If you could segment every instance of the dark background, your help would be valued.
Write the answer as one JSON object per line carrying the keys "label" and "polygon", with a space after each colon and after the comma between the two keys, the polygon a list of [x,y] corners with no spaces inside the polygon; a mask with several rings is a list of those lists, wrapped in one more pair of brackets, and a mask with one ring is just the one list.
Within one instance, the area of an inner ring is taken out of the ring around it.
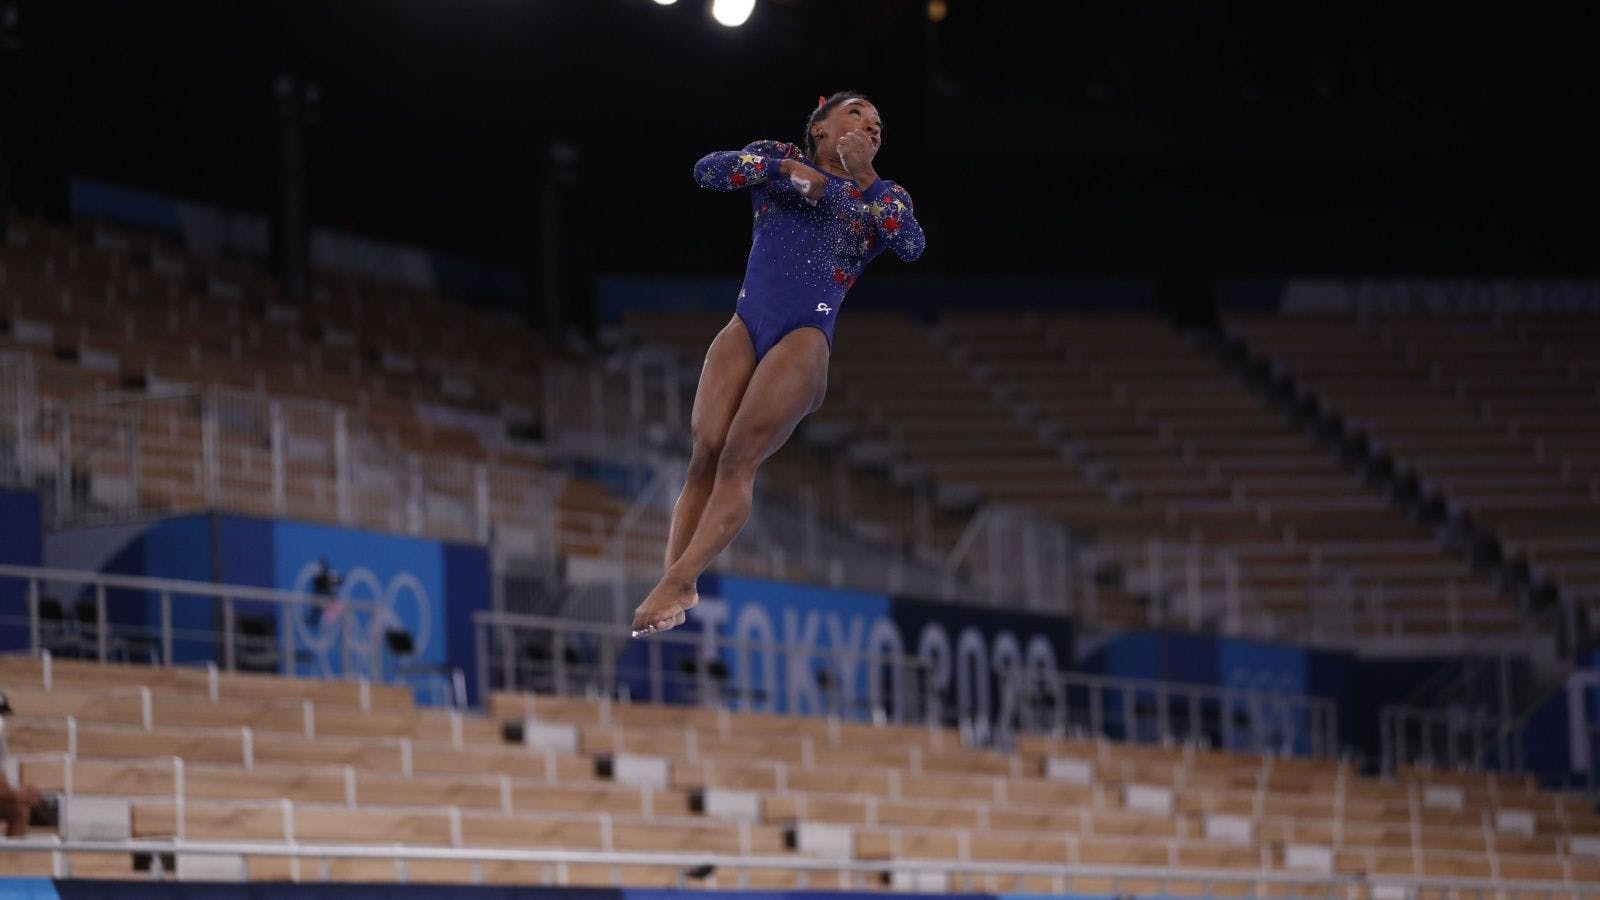
{"label": "dark background", "polygon": [[1019,273],[1215,277],[1284,274],[1578,274],[1595,272],[1596,16],[1593,6],[1415,4],[948,0],[948,18],[930,23],[925,0],[762,0],[743,29],[712,23],[701,0],[661,7],[648,0],[289,0],[192,3],[17,0],[4,66],[5,142],[15,203],[30,211],[59,212],[68,175],[88,176],[230,206],[271,210],[276,182],[272,80],[285,71],[318,86],[320,98],[309,140],[312,221],[529,268],[538,237],[538,195],[554,142],[578,151],[562,216],[568,255],[584,273],[738,273],[749,233],[743,203],[695,189],[689,171],[699,155],[766,136],[794,140],[817,96],[850,86],[874,95],[886,125],[878,171],[910,189],[931,240],[919,274]]}

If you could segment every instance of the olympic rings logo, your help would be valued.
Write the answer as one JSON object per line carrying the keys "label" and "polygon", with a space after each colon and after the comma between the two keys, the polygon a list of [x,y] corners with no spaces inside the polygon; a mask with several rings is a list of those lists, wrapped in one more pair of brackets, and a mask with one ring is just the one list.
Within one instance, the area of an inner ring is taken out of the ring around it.
{"label": "olympic rings logo", "polygon": [[[382,652],[385,632],[396,629],[411,631],[415,656],[423,657],[432,639],[432,601],[420,579],[410,571],[398,571],[385,583],[371,568],[360,566],[345,572],[338,590],[327,602],[340,605],[334,614],[321,614],[313,621],[302,615],[292,616],[296,646],[311,651],[323,676],[339,675],[344,651],[339,639],[347,636],[350,662],[354,671],[370,671]],[[301,566],[291,588],[294,593],[309,595],[321,564],[312,559]],[[364,606],[343,606],[353,601]]]}

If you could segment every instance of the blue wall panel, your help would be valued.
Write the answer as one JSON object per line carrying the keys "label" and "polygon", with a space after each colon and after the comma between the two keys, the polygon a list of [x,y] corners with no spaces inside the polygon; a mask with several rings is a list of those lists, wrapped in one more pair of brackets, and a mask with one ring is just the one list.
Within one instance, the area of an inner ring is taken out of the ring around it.
{"label": "blue wall panel", "polygon": [[491,606],[492,590],[491,564],[487,550],[482,546],[450,543],[443,545],[444,584],[447,601],[445,626],[446,630],[445,657],[462,668],[466,676],[468,702],[475,705],[479,701],[477,680],[475,676],[477,645],[472,617],[474,613],[487,609]]}
{"label": "blue wall panel", "polygon": [[[0,564],[27,566],[40,566],[43,560],[42,515],[39,496],[31,492],[8,490],[0,490]],[[0,578],[0,651],[26,649],[29,642],[29,630],[27,626],[27,590],[24,582]]]}
{"label": "blue wall panel", "polygon": [[[712,686],[737,707],[766,712],[827,713],[864,720],[880,709],[891,718],[920,708],[924,687],[910,669],[878,664],[888,657],[918,658],[926,662],[947,717],[957,716],[998,727],[1018,712],[1003,703],[997,671],[1029,673],[1030,677],[1049,680],[1072,663],[1072,629],[1064,618],[975,607],[711,573],[698,582],[702,602],[672,641],[636,641],[626,645],[619,667],[633,697],[652,700],[654,687],[644,677],[654,653],[674,679],[665,685],[666,702],[696,702],[693,674],[705,665],[724,669],[724,684]],[[840,670],[827,670],[823,651],[846,649],[860,660]],[[778,646],[778,654],[751,649],[764,643]]]}
{"label": "blue wall panel", "polygon": [[952,712],[956,718],[989,726],[1015,723],[1018,711],[1008,705],[1003,679],[1016,678],[1020,684],[1053,685],[1059,673],[1071,667],[1074,655],[1071,623],[1063,617],[964,606],[944,602],[898,597],[892,601],[891,614],[907,653],[927,663],[942,709]]}
{"label": "blue wall panel", "polygon": [[[206,514],[165,520],[154,524],[144,537],[143,574],[155,577],[204,582],[213,581],[213,561],[212,518]],[[180,599],[172,603],[173,632],[201,636],[215,633],[221,628],[222,616],[219,602],[202,598]],[[206,662],[216,658],[215,644],[200,638],[191,640],[174,640],[173,662],[182,663]],[[158,628],[161,619],[159,594],[145,593],[144,621]]]}
{"label": "blue wall panel", "polygon": [[[475,668],[471,613],[489,607],[492,582],[487,551],[474,545],[448,545],[425,539],[250,517],[195,515],[111,528],[87,528],[52,534],[49,547],[59,563],[111,573],[273,588],[310,593],[319,558],[345,577],[337,598],[377,603],[378,608],[352,617],[349,661],[352,672],[394,680],[403,661],[411,670],[460,668],[470,674]],[[247,668],[296,672],[308,676],[344,675],[347,658],[337,615],[309,608],[293,614],[276,603],[235,599],[233,606],[241,630],[255,629],[238,648],[238,660]],[[223,660],[221,603],[217,599],[173,596],[174,660],[179,663]],[[114,625],[115,647],[129,647],[128,657],[140,662],[159,644],[160,594],[141,590],[112,590],[107,593],[108,617]],[[424,702],[444,700],[447,680],[431,672],[405,679],[418,684]],[[391,629],[407,631],[414,641],[415,657],[400,661],[386,647],[385,632]],[[285,629],[294,641],[291,660],[279,658]],[[93,605],[92,590],[67,600]]]}
{"label": "blue wall panel", "polygon": [[[309,594],[322,558],[344,578],[337,597],[377,605],[377,612],[350,612],[349,617],[352,639],[348,655],[351,668],[356,675],[376,672],[384,681],[396,675],[397,661],[384,651],[384,633],[390,630],[404,630],[412,636],[417,663],[442,663],[446,659],[445,588],[442,550],[439,542],[401,536],[289,522],[275,522],[273,534],[274,562],[272,587]],[[291,628],[299,658],[296,673],[317,678],[345,675],[346,650],[340,637],[343,629],[337,607],[329,605],[326,616],[281,614],[278,626]]]}

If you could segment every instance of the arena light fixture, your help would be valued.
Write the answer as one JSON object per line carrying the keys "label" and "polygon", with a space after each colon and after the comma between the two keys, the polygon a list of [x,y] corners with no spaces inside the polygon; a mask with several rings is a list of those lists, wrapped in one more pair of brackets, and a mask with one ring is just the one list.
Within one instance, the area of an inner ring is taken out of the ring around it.
{"label": "arena light fixture", "polygon": [[658,5],[667,6],[673,5],[678,0],[654,0]]}
{"label": "arena light fixture", "polygon": [[713,0],[711,7],[711,15],[719,24],[729,27],[737,27],[743,25],[749,18],[753,11],[755,4],[755,0]]}

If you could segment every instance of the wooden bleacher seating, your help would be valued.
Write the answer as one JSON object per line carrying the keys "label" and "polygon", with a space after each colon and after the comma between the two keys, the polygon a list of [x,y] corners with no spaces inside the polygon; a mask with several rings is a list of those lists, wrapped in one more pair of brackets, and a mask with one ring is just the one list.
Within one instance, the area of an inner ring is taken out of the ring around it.
{"label": "wooden bleacher seating", "polygon": [[[808,823],[847,826],[855,859],[954,859],[1281,871],[1287,843],[1331,847],[1337,872],[1574,880],[1600,875],[1600,862],[1571,854],[1568,836],[1600,834],[1600,818],[1573,798],[1539,791],[1528,778],[1408,769],[1388,783],[1367,778],[1334,761],[1264,758],[1197,749],[1023,737],[1011,755],[961,747],[954,732],[540,696],[495,694],[486,718],[415,709],[397,689],[257,676],[217,676],[215,701],[206,672],[56,662],[46,691],[37,661],[0,658],[0,675],[17,711],[9,736],[25,781],[44,789],[129,799],[135,837],[178,834],[175,795],[182,780],[184,837],[474,847],[551,847],[782,856],[789,829]],[[580,729],[580,752],[570,755],[503,743],[499,723],[530,718]],[[596,760],[624,750],[664,756],[671,770],[670,785],[644,788],[600,777]],[[707,789],[754,790],[761,798],[757,822],[726,820],[696,813],[696,795]],[[390,880],[399,876],[390,861],[339,860],[328,864],[333,878]],[[479,866],[490,883],[558,881],[547,866]],[[1093,767],[1086,785],[1043,778],[1046,758],[1078,758]],[[1171,791],[1171,813],[1144,812],[1123,802],[1127,787]],[[127,878],[129,860],[103,857],[72,861],[77,875]],[[468,881],[472,865],[417,862],[405,871]],[[1208,816],[1249,822],[1247,839],[1208,836]],[[1461,809],[1427,808],[1421,798],[1429,787],[1460,789]],[[621,875],[630,884],[675,884],[678,871],[631,869]],[[604,866],[567,870],[566,883],[610,884],[615,873]],[[1507,811],[1532,815],[1531,834],[1497,830],[1495,815]],[[39,862],[0,851],[0,872],[39,871]],[[289,860],[251,860],[254,877],[284,876]],[[798,885],[795,872],[752,873],[750,884]],[[69,715],[78,755],[66,757]],[[303,856],[302,872],[320,872],[321,861]]]}

